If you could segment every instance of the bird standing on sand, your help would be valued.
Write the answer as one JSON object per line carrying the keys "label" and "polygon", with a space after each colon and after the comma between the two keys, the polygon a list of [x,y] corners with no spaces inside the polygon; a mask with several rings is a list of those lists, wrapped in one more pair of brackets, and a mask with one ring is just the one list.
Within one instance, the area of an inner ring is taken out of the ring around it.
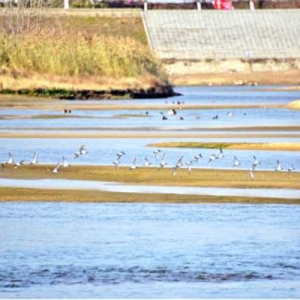
{"label": "bird standing on sand", "polygon": [[135,157],[129,170],[131,171],[136,169],[137,168],[136,164],[137,160],[137,157]]}
{"label": "bird standing on sand", "polygon": [[11,152],[9,152],[9,157],[7,163],[8,164],[13,164],[14,162],[13,156]]}
{"label": "bird standing on sand", "polygon": [[250,179],[253,180],[254,178],[254,174],[252,169],[250,169],[249,172]]}
{"label": "bird standing on sand", "polygon": [[279,160],[277,160],[277,165],[275,171],[282,171],[283,170],[281,166],[281,164]]}
{"label": "bird standing on sand", "polygon": [[167,163],[165,159],[166,155],[165,152],[162,159],[162,160],[160,164],[160,169],[161,169],[167,165]]}
{"label": "bird standing on sand", "polygon": [[53,174],[57,174],[59,169],[61,165],[59,161],[55,167],[52,172]]}
{"label": "bird standing on sand", "polygon": [[184,164],[186,165],[188,169],[188,173],[191,174],[192,168],[192,166],[191,166],[193,162],[194,161],[189,161]]}
{"label": "bird standing on sand", "polygon": [[63,167],[69,167],[70,166],[68,162],[66,160],[64,156],[62,156],[63,163],[62,164]]}
{"label": "bird standing on sand", "polygon": [[35,151],[32,161],[31,160],[30,164],[37,164],[38,162],[38,156],[36,152]]}
{"label": "bird standing on sand", "polygon": [[0,164],[0,170],[3,171],[4,167],[4,166],[1,162]]}

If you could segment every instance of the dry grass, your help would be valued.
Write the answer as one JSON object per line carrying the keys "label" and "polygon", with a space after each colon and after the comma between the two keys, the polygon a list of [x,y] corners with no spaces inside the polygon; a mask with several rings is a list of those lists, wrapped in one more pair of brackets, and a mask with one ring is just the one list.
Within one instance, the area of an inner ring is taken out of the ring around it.
{"label": "dry grass", "polygon": [[300,143],[285,143],[287,142],[277,143],[210,143],[188,142],[164,142],[162,143],[155,143],[148,146],[155,147],[180,148],[204,148],[217,149],[221,147],[228,149],[251,150],[267,150],[290,151],[300,151]]}
{"label": "dry grass", "polygon": [[[89,90],[134,89],[144,89],[166,83],[167,77],[160,63],[149,50],[141,19],[136,17],[132,18],[99,17],[95,16],[84,17],[78,16],[67,16],[53,17],[46,16],[40,30],[24,32],[20,35],[12,35],[4,31],[0,33],[0,89],[4,90],[41,89]],[[0,19],[0,27],[4,19],[3,15]]]}

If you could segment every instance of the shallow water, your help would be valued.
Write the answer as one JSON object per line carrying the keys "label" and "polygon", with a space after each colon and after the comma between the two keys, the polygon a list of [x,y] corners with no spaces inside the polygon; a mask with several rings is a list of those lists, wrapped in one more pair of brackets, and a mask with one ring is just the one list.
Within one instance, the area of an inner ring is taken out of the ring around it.
{"label": "shallow water", "polygon": [[[6,139],[2,138],[0,148],[0,162],[6,162],[8,159],[8,152],[12,153],[16,161],[25,160],[28,162],[32,160],[35,151],[39,154],[39,163],[50,163],[55,164],[62,159],[64,155],[68,162],[72,164],[103,165],[112,165],[117,158],[116,154],[122,150],[126,153],[122,158],[120,165],[130,166],[135,157],[137,158],[137,166],[143,166],[146,156],[153,166],[159,166],[162,159],[162,154],[159,155],[157,161],[153,153],[156,148],[146,146],[153,143],[175,141],[179,140],[175,138],[127,139],[107,139],[103,138],[99,139],[74,138],[70,139],[40,139],[36,138],[28,139]],[[173,167],[181,156],[184,156],[184,163],[193,160],[192,168],[216,168],[233,169],[234,156],[237,156],[241,164],[234,169],[250,169],[254,160],[254,154],[260,162],[257,170],[275,170],[277,164],[276,161],[280,161],[284,170],[286,170],[292,166],[298,171],[300,170],[300,156],[298,151],[276,151],[254,150],[234,150],[224,149],[224,158],[213,161],[208,163],[209,159],[212,154],[219,155],[219,149],[200,149],[178,148],[160,148],[161,153],[166,153],[166,160],[169,167]],[[218,142],[241,141],[241,139],[185,139],[181,138],[180,141],[203,142]],[[79,159],[74,159],[74,153],[83,143],[86,147],[89,154],[80,156]],[[278,141],[278,139],[255,139],[251,141],[266,141],[264,142]],[[203,156],[196,163],[194,157],[200,153]],[[288,139],[288,141],[294,140],[299,142],[299,138]]]}
{"label": "shallow water", "polygon": [[293,205],[242,205],[142,204],[44,203],[0,203],[0,226],[6,230],[0,230],[0,298],[76,298],[265,298],[300,298],[300,232],[300,207]]}
{"label": "shallow water", "polygon": [[[5,128],[21,127],[26,128],[33,128],[37,127],[44,128],[66,128],[70,127],[75,128],[96,128],[107,127],[111,128],[126,127],[134,128],[139,126],[151,128],[159,127],[163,128],[172,127],[179,129],[185,127],[206,128],[262,126],[300,126],[300,112],[296,110],[292,110],[281,108],[253,108],[243,109],[239,108],[231,109],[224,108],[224,109],[215,108],[211,109],[187,109],[177,110],[177,115],[170,115],[173,106],[168,110],[146,110],[113,110],[103,110],[83,111],[81,110],[73,111],[71,117],[65,116],[63,112],[34,110],[24,111],[8,109],[1,112],[3,117],[10,116],[10,119],[0,119],[0,127]],[[51,118],[41,117],[41,115],[59,115],[64,118]],[[162,115],[165,115],[168,119],[162,121]],[[23,118],[24,113],[27,114],[27,118]],[[30,118],[30,117],[40,116],[37,118]]]}

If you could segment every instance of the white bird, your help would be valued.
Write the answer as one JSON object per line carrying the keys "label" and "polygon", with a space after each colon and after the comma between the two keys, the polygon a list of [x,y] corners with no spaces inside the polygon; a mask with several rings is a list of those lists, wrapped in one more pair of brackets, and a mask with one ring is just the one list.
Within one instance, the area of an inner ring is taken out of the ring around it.
{"label": "white bird", "polygon": [[199,159],[202,158],[202,154],[198,153],[200,154],[198,154],[195,156],[194,157],[194,158],[197,163]]}
{"label": "white bird", "polygon": [[146,167],[151,165],[151,163],[148,159],[147,157],[144,158],[145,162],[144,160],[144,166]]}
{"label": "white bird", "polygon": [[213,161],[217,158],[215,154],[212,154],[209,159],[208,162],[209,163]]}
{"label": "white bird", "polygon": [[240,165],[240,161],[238,160],[236,156],[234,156],[234,159],[233,166],[239,166]]}
{"label": "white bird", "polygon": [[279,160],[277,160],[277,165],[275,171],[282,171],[282,168]]}
{"label": "white bird", "polygon": [[287,171],[290,172],[295,170],[294,166],[292,166],[288,168]]}
{"label": "white bird", "polygon": [[58,171],[61,165],[59,161],[56,166],[53,170],[52,173],[54,174],[58,173]]}
{"label": "white bird", "polygon": [[162,160],[160,164],[160,169],[161,169],[165,166],[166,166],[167,163],[165,159],[166,155],[165,152],[162,159]]}
{"label": "white bird", "polygon": [[193,161],[189,161],[185,163],[188,168],[188,171],[190,175],[192,170],[191,164],[192,166]]}
{"label": "white bird", "polygon": [[86,151],[85,145],[82,145],[79,150],[79,152],[82,156],[83,155],[87,154],[87,149]]}
{"label": "white bird", "polygon": [[252,169],[249,170],[249,175],[252,181],[254,178],[254,174]]}
{"label": "white bird", "polygon": [[115,168],[122,162],[118,159],[117,158],[114,162],[113,160],[113,164]]}
{"label": "white bird", "polygon": [[229,111],[231,112],[227,112],[227,116],[230,117],[234,116],[233,115],[233,112]]}
{"label": "white bird", "polygon": [[119,160],[124,154],[125,156],[125,152],[123,151],[121,151],[117,153],[117,160]]}
{"label": "white bird", "polygon": [[130,171],[134,170],[138,167],[136,165],[137,157],[135,157],[130,168]]}
{"label": "white bird", "polygon": [[31,162],[29,163],[32,164],[37,164],[38,162],[38,156],[36,152],[35,151],[34,156]]}
{"label": "white bird", "polygon": [[222,147],[220,147],[219,152],[220,152],[218,156],[216,157],[219,159],[223,159],[225,157],[223,153]]}
{"label": "white bird", "polygon": [[7,164],[13,164],[14,162],[13,156],[11,152],[9,152],[9,158],[7,162]]}
{"label": "white bird", "polygon": [[62,166],[65,167],[69,167],[70,165],[69,164],[66,160],[64,156],[62,156],[63,161]]}
{"label": "white bird", "polygon": [[177,161],[175,166],[173,168],[173,176],[175,176],[177,172],[177,169],[181,167],[182,165],[183,156],[181,156],[178,161]]}
{"label": "white bird", "polygon": [[156,159],[156,162],[158,160],[158,156],[161,151],[160,149],[157,149],[153,151],[153,153]]}
{"label": "white bird", "polygon": [[252,168],[255,169],[256,167],[256,166],[260,165],[260,163],[256,157],[257,156],[253,156],[254,162],[253,160]]}
{"label": "white bird", "polygon": [[76,151],[74,154],[74,158],[76,159],[81,155],[80,151]]}

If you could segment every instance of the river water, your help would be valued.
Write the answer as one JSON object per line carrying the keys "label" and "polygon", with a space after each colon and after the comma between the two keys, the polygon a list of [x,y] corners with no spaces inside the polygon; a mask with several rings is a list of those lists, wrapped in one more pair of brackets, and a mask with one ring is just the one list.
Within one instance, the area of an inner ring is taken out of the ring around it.
{"label": "river water", "polygon": [[0,294],[1,298],[64,298],[68,297],[95,298],[175,298],[300,298],[300,206],[290,205],[263,205],[213,204],[209,205],[177,204],[122,204],[68,203],[30,203],[0,203],[0,210]]}
{"label": "river water", "polygon": [[[40,203],[18,202],[0,202],[0,298],[300,298],[300,205],[178,204]],[[162,121],[159,110],[149,111],[147,117],[144,110],[73,111],[72,118],[53,119],[42,117],[46,114],[59,114],[55,111],[5,109],[0,111],[0,132],[25,132],[60,131],[71,132],[75,129],[79,131],[100,131],[121,130],[125,127],[143,132],[181,132],[192,128],[204,132],[206,128],[214,128],[211,138],[181,138],[180,141],[219,142],[299,142],[298,131],[290,131],[288,136],[269,138],[264,131],[260,137],[235,137],[213,138],[213,134],[226,133],[222,128],[255,126],[300,126],[300,112],[281,108],[243,108],[231,109],[232,116],[228,117],[228,109],[217,108],[210,109],[180,110],[183,120],[170,116],[168,122]],[[6,162],[11,151],[17,161],[25,159],[28,163],[37,151],[41,163],[57,163],[64,155],[71,164],[111,165],[120,149],[126,151],[121,164],[130,165],[136,156],[140,165],[147,155],[153,166],[159,164],[153,155],[152,143],[179,140],[171,138],[117,139],[96,138],[16,139],[2,138],[0,146],[0,162]],[[172,108],[173,102],[182,101],[188,104],[220,105],[237,104],[281,105],[300,98],[300,91],[275,91],[275,87],[177,87],[184,96],[169,99],[145,100],[103,101],[104,104],[143,104],[160,105],[167,100]],[[218,154],[218,149],[161,149],[166,155],[170,168],[182,155],[187,162],[200,152],[203,156],[193,168],[232,168],[233,157],[237,156],[242,164],[236,169],[250,169],[255,154],[261,163],[258,169],[274,171],[278,159],[284,170],[294,165],[296,173],[300,168],[300,152],[282,151],[224,150],[225,158],[208,164],[208,160],[212,153]],[[75,160],[74,153],[84,143],[89,153]],[[30,182],[34,187],[38,184],[56,185],[65,183],[50,180]],[[1,179],[2,186],[21,186],[17,181]],[[71,188],[83,184],[68,182]],[[30,115],[34,118],[23,119],[24,115]],[[77,102],[65,102],[67,107]],[[190,192],[182,189],[176,193]],[[291,195],[291,190],[282,191]],[[219,116],[218,120],[212,119],[215,115]]]}

